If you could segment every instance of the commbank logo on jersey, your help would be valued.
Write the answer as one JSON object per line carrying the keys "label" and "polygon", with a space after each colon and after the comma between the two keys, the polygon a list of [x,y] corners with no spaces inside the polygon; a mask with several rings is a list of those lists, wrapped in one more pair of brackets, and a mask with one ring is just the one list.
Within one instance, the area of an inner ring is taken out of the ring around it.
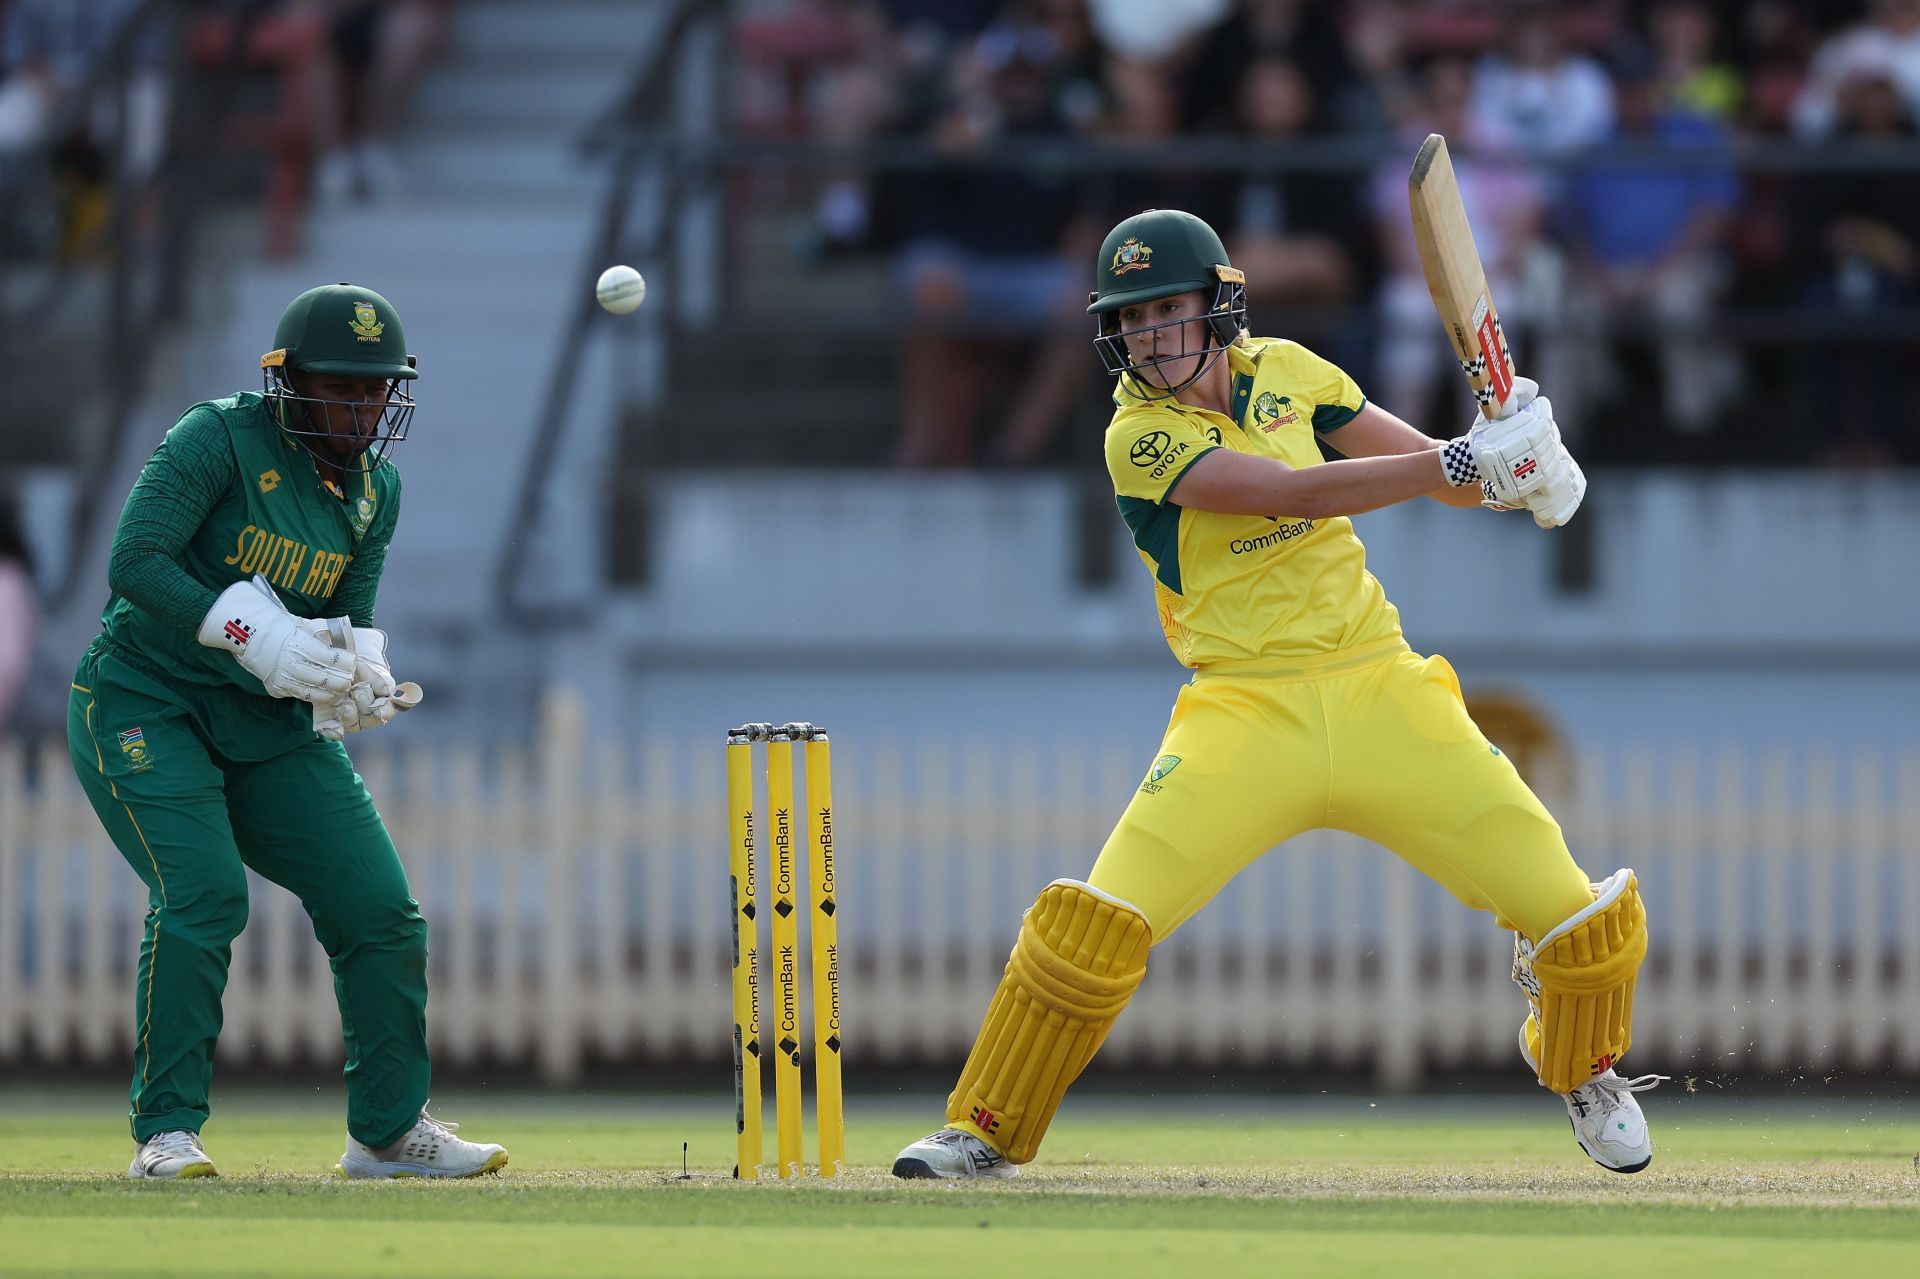
{"label": "commbank logo on jersey", "polygon": [[354,302],[353,307],[353,318],[348,325],[358,341],[375,343],[379,341],[385,326],[379,321],[375,307],[369,302]]}
{"label": "commbank logo on jersey", "polygon": [[1121,244],[1115,253],[1112,262],[1112,273],[1117,276],[1133,271],[1150,268],[1153,249],[1134,238],[1130,237]]}

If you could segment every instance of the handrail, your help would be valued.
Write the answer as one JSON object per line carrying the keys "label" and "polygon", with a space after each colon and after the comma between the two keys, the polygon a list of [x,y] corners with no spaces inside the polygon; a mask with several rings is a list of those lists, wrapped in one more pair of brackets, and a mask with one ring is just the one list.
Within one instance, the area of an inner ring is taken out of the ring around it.
{"label": "handrail", "polygon": [[[1275,139],[1222,134],[1193,134],[1170,140],[1146,142],[1077,136],[1020,136],[1004,138],[978,153],[948,153],[914,137],[880,138],[859,145],[798,138],[631,136],[621,139],[590,135],[588,153],[620,150],[689,167],[736,171],[801,171],[858,169],[895,172],[945,172],[970,168],[1033,169],[1079,174],[1148,172],[1205,173],[1370,173],[1375,164],[1412,160],[1405,140],[1370,136]],[[1920,140],[1881,142],[1852,138],[1815,141],[1732,136],[1719,144],[1653,145],[1615,140],[1555,153],[1511,149],[1472,151],[1475,162],[1509,164],[1543,174],[1620,167],[1690,170],[1706,167],[1740,173],[1910,173],[1920,168]]]}
{"label": "handrail", "polygon": [[[108,153],[112,205],[108,224],[109,296],[100,341],[105,357],[107,427],[77,486],[80,493],[101,492],[127,434],[155,332],[179,313],[186,241],[185,186],[178,173],[184,99],[187,94],[185,6],[180,0],[149,0],[134,13],[61,110],[39,151],[44,162],[61,140],[96,110],[102,94],[112,92],[118,130]],[[129,88],[137,47],[157,34],[166,40],[165,65],[170,85],[162,159],[141,190],[132,190],[125,173],[126,135],[131,119]],[[58,612],[70,601],[79,584],[96,519],[90,503],[73,503],[67,550],[61,574],[48,593],[49,609]],[[54,298],[77,296],[82,291],[69,286],[78,264],[66,261],[55,266],[46,300],[10,316],[0,307],[0,338],[20,327],[22,315],[38,326],[47,321]],[[142,217],[150,219],[148,232],[135,226]]]}
{"label": "handrail", "polygon": [[[123,86],[136,42],[149,36],[148,23],[158,20],[156,15],[180,8],[180,0],[148,0],[128,16],[113,38],[88,67],[79,84],[72,88],[49,122],[41,138],[11,163],[12,167],[24,173],[47,170],[64,141],[90,117],[99,94],[110,82]],[[68,285],[77,268],[73,261],[58,262],[43,291],[30,304],[14,308],[7,307],[7,291],[0,287],[0,336],[26,316],[38,327],[56,314],[56,308],[76,294]],[[19,205],[18,200],[0,201],[0,220]],[[0,275],[7,270],[5,257],[0,255]]]}
{"label": "handrail", "polygon": [[[629,130],[617,150],[613,171],[573,294],[576,299],[554,358],[541,404],[546,405],[520,476],[509,537],[495,577],[494,594],[499,614],[528,629],[577,622],[585,610],[533,606],[520,594],[527,558],[546,502],[547,477],[540,460],[554,456],[567,430],[569,410],[589,332],[602,317],[590,283],[605,266],[621,259],[622,235],[631,201],[634,175],[643,157],[635,129],[653,129],[665,119],[679,85],[680,57],[700,18],[729,20],[731,4],[681,0],[666,20],[662,36],[634,68],[625,91],[583,134],[578,145],[583,154],[605,154],[608,138],[617,130]],[[661,224],[663,241],[672,235],[685,168],[669,165]],[[648,261],[659,259],[665,244],[654,244],[640,257]]]}

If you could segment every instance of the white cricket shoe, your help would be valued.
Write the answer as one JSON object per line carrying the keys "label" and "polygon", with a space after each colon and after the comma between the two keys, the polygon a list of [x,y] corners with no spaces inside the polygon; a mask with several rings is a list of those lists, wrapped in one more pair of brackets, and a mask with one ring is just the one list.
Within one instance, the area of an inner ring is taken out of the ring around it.
{"label": "white cricket shoe", "polygon": [[129,1179],[188,1179],[219,1176],[216,1167],[202,1147],[197,1133],[185,1130],[174,1130],[158,1134],[137,1146],[136,1154],[128,1170]]}
{"label": "white cricket shoe", "polygon": [[957,1129],[942,1129],[904,1148],[893,1163],[892,1175],[902,1179],[1011,1178],[1019,1176],[1019,1170],[989,1145],[974,1135]]}
{"label": "white cricket shoe", "polygon": [[385,1179],[407,1177],[463,1178],[495,1173],[508,1164],[508,1152],[500,1145],[468,1142],[453,1135],[458,1125],[435,1120],[423,1109],[414,1128],[384,1149],[374,1150],[349,1136],[345,1151],[335,1170],[350,1179]]}
{"label": "white cricket shoe", "polygon": [[[1633,1094],[1650,1090],[1671,1077],[1651,1073],[1628,1079],[1611,1069],[1564,1096],[1570,1122],[1579,1145],[1596,1163],[1617,1173],[1630,1174],[1644,1170],[1652,1161],[1653,1148],[1645,1117]],[[1523,1056],[1536,1072],[1538,1068],[1528,1044],[1527,1027],[1532,1018],[1522,1024],[1519,1042]]]}

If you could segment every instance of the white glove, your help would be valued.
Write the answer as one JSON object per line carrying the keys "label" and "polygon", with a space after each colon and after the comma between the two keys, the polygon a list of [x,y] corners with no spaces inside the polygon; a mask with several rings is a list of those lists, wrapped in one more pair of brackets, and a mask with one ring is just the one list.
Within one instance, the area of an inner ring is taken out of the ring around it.
{"label": "white glove", "polygon": [[331,648],[314,630],[325,625],[292,616],[262,579],[234,583],[224,590],[195,633],[200,644],[230,652],[244,669],[259,679],[270,696],[296,698],[311,702],[331,701],[347,691],[353,681],[353,656]]}
{"label": "white glove", "polygon": [[333,619],[328,623],[330,641],[336,649],[355,654],[354,682],[346,695],[328,704],[315,703],[313,730],[330,740],[341,740],[346,734],[367,731],[389,722],[408,705],[396,699],[396,685],[386,657],[388,638],[385,632],[374,628],[351,627],[344,619]]}
{"label": "white glove", "polygon": [[1555,528],[1567,523],[1582,503],[1587,486],[1585,474],[1562,444],[1546,466],[1547,479],[1527,502],[1537,525],[1543,529]]}
{"label": "white glove", "polygon": [[1467,437],[1479,475],[1499,505],[1532,507],[1528,497],[1544,486],[1556,454],[1565,454],[1550,403],[1529,380],[1526,387],[1535,393],[1522,395],[1516,384],[1516,409],[1506,417],[1491,421],[1479,416]]}

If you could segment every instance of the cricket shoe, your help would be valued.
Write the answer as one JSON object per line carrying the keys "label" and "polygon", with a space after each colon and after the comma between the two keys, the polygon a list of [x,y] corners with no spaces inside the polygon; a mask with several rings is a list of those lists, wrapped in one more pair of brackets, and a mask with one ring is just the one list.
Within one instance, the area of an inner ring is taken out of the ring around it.
{"label": "cricket shoe", "polygon": [[459,1125],[435,1120],[423,1109],[415,1126],[398,1140],[377,1151],[350,1137],[336,1171],[350,1179],[384,1179],[410,1177],[463,1178],[496,1173],[508,1164],[508,1152],[500,1145],[468,1142],[453,1135]]}
{"label": "cricket shoe", "polygon": [[896,1158],[892,1170],[894,1176],[901,1179],[1012,1178],[1019,1175],[1019,1170],[989,1145],[974,1135],[957,1129],[942,1129],[904,1148]]}
{"label": "cricket shoe", "polygon": [[136,1154],[128,1170],[129,1179],[188,1179],[219,1176],[216,1167],[202,1147],[197,1133],[185,1130],[174,1130],[161,1133],[138,1145]]}
{"label": "cricket shoe", "polygon": [[[1652,1143],[1644,1114],[1633,1094],[1653,1089],[1671,1077],[1651,1073],[1627,1079],[1610,1068],[1600,1076],[1563,1096],[1578,1144],[1596,1162],[1607,1169],[1624,1174],[1636,1173],[1648,1167],[1652,1159]],[[1526,1033],[1532,1018],[1522,1024],[1519,1046],[1530,1067],[1539,1070]]]}

